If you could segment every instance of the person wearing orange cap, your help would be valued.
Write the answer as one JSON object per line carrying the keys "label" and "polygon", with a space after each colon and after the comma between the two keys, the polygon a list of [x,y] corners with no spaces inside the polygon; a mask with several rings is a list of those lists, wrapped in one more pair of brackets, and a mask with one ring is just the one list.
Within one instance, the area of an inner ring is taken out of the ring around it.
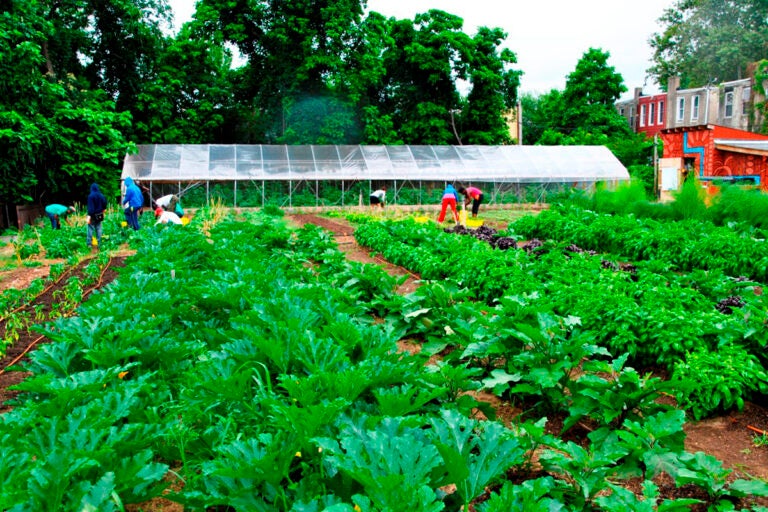
{"label": "person wearing orange cap", "polygon": [[156,223],[154,224],[175,224],[182,225],[182,222],[178,215],[172,212],[168,211],[164,211],[161,207],[157,207],[155,211]]}

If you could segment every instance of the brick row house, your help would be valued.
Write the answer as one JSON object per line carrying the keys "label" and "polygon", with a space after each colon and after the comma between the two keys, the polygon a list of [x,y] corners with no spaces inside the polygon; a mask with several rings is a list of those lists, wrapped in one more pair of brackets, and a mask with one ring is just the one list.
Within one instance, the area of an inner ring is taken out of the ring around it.
{"label": "brick row house", "polygon": [[625,118],[636,133],[644,133],[649,137],[659,136],[663,143],[663,154],[659,162],[659,193],[662,198],[677,190],[682,182],[693,173],[705,184],[720,180],[748,182],[768,191],[768,136],[756,132],[763,126],[762,109],[754,107],[766,100],[754,90],[754,78],[749,78],[696,88],[680,89],[680,79],[676,77],[669,79],[666,93],[644,96],[640,87],[635,89],[633,98],[616,104],[617,111]]}

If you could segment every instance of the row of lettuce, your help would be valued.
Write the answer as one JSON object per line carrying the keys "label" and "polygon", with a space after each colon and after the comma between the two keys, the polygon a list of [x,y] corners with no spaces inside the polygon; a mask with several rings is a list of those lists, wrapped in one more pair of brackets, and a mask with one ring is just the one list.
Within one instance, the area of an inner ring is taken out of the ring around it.
{"label": "row of lettuce", "polygon": [[[0,417],[0,510],[121,510],[159,496],[184,505],[185,510],[338,511],[458,510],[477,500],[476,510],[685,510],[700,501],[722,510],[748,509],[754,496],[768,496],[765,482],[729,478],[731,472],[712,456],[684,451],[683,412],[657,401],[660,394],[674,389],[668,384],[627,367],[627,354],[615,359],[584,323],[537,298],[550,290],[509,290],[490,301],[478,301],[472,284],[492,270],[462,256],[487,252],[464,237],[443,240],[453,257],[444,268],[472,272],[427,283],[408,296],[394,294],[398,281],[376,266],[348,262],[327,233],[310,226],[293,231],[278,217],[258,215],[206,225],[204,211],[188,227],[145,231],[133,241],[139,245],[116,281],[83,303],[77,316],[59,319],[39,329],[52,340],[31,354],[14,408]],[[494,420],[493,410],[467,392],[488,388],[525,406],[526,412],[511,426]],[[664,498],[655,480],[663,473],[696,489],[695,498]],[[424,340],[425,350],[417,356],[397,351],[397,342],[407,337]],[[387,223],[367,227],[408,227],[417,236],[438,238],[439,232],[427,226]],[[438,364],[426,365],[428,355],[450,344],[460,347]],[[562,431],[548,434],[547,417],[564,417]],[[587,424],[585,442],[575,443],[567,434]],[[642,482],[638,495],[628,490],[628,482]],[[585,257],[572,274],[590,270]],[[527,257],[513,250],[519,259],[514,266],[523,268]],[[525,273],[561,270],[530,266]],[[475,419],[478,409],[491,419]]]}

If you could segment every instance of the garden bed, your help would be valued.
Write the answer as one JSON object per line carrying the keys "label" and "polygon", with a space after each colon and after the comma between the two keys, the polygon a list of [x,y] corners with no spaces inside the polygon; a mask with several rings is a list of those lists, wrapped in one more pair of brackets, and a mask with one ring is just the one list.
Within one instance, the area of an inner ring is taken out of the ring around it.
{"label": "garden bed", "polygon": [[[768,475],[768,449],[764,446],[757,446],[754,440],[755,432],[747,427],[768,428],[768,415],[765,409],[755,404],[747,403],[743,411],[699,422],[686,423],[686,449],[690,451],[702,451],[713,455],[723,462],[725,467],[734,470],[730,478],[745,478],[751,476],[766,479]],[[352,227],[344,221],[331,221],[321,217],[303,215],[288,218],[299,225],[308,223],[319,225],[333,233],[336,241],[349,260],[379,264],[392,275],[407,277],[398,292],[407,294],[419,287],[418,276],[411,273],[378,257],[372,257],[369,250],[358,245],[352,236]],[[475,399],[486,400],[495,408],[499,420],[509,425],[518,413],[518,409],[490,394],[474,393]],[[19,341],[0,364],[0,371],[5,370],[12,351],[17,356],[39,336],[28,332],[29,336],[20,336]],[[669,482],[658,481],[664,498],[676,498],[689,495],[691,489],[686,486],[677,488]],[[172,505],[163,498],[157,498],[152,501],[140,505],[141,510],[176,510],[177,505]],[[25,374],[17,372],[5,372],[0,375],[0,402],[8,398],[3,379],[11,374],[21,381]],[[49,296],[41,295],[39,304],[42,310],[50,310],[54,289]],[[538,475],[534,473],[522,475],[518,472],[508,476],[510,481],[518,480],[522,481]],[[104,285],[116,276],[116,272],[106,271],[100,285]],[[576,433],[587,436],[589,429],[574,429],[572,435]],[[553,418],[551,428],[556,428],[557,419]],[[109,266],[120,264],[119,259]],[[137,510],[131,506],[125,510]],[[44,339],[36,343],[45,343]],[[477,501],[483,501],[482,495]],[[411,344],[411,350],[416,351]]]}

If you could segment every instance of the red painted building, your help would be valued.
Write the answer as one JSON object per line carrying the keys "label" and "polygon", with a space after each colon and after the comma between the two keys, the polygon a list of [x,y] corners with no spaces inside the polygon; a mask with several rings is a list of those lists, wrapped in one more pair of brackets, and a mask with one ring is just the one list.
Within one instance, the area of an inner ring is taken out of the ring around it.
{"label": "red painted building", "polygon": [[637,115],[635,131],[638,133],[644,133],[648,138],[652,138],[666,127],[666,109],[667,93],[650,96],[637,95]]}
{"label": "red painted building", "polygon": [[695,173],[701,181],[723,180],[746,181],[759,185],[761,189],[768,191],[768,136],[718,125],[701,125],[662,130],[664,172],[677,168],[683,178],[691,173]]}

